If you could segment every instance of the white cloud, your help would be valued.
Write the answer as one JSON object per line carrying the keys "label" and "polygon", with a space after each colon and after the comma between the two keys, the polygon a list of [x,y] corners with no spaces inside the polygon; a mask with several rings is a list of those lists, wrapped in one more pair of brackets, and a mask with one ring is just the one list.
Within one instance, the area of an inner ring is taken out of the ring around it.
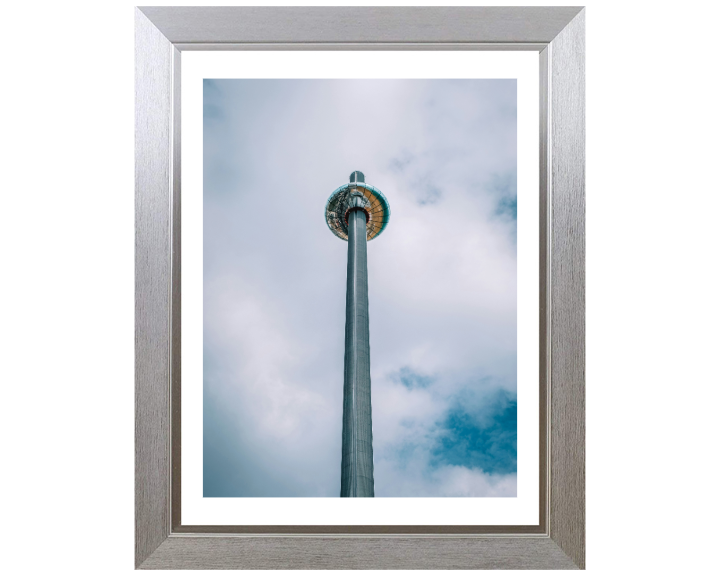
{"label": "white cloud", "polygon": [[393,489],[385,495],[391,497],[517,497],[517,474],[487,474],[480,470],[472,470],[468,468],[459,466],[445,466],[435,469],[424,468],[421,461],[409,468],[399,468],[391,462],[383,462],[376,464],[376,476],[384,476]]}

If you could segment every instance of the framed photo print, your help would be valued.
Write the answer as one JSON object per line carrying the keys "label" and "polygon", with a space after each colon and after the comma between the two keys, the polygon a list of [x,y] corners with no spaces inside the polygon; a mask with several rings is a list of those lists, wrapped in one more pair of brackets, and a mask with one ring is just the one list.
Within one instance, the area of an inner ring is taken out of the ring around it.
{"label": "framed photo print", "polygon": [[398,568],[536,568],[584,568],[584,11],[580,8],[247,8],[136,8],[136,565],[140,568]]}

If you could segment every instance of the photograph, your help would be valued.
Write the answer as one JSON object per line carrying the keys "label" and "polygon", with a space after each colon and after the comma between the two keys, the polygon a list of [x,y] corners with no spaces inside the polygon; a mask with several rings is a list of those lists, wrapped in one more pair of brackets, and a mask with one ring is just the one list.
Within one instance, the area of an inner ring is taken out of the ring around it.
{"label": "photograph", "polygon": [[517,287],[518,173],[517,81],[513,79],[203,79],[202,280],[203,339],[202,492],[203,497],[516,497],[518,492]]}

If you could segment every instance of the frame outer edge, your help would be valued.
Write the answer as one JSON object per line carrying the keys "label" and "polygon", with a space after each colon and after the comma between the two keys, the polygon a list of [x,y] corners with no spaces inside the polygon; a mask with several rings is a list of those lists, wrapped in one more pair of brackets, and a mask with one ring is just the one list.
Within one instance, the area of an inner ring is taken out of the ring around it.
{"label": "frame outer edge", "polygon": [[552,173],[551,298],[551,496],[550,536],[581,569],[585,567],[585,254],[585,82],[584,68],[585,48],[585,13],[583,9],[551,43],[551,167]]}
{"label": "frame outer edge", "polygon": [[135,561],[137,567],[168,537],[170,530],[170,284],[171,265],[170,222],[170,189],[172,162],[171,144],[172,124],[172,45],[140,10],[135,9],[135,264],[135,322],[136,387],[135,398]]}
{"label": "frame outer edge", "polygon": [[142,565],[142,569],[423,569],[578,569],[574,562],[550,538],[511,538],[361,537],[230,537],[222,535],[211,537],[171,535]]}
{"label": "frame outer edge", "polygon": [[172,43],[232,43],[240,40],[244,43],[377,43],[398,42],[402,43],[515,42],[520,38],[525,42],[549,43],[582,8],[569,6],[539,7],[499,7],[495,6],[449,7],[434,6],[430,7],[365,6],[242,7],[231,6],[187,7],[141,7],[143,11]]}
{"label": "frame outer edge", "polygon": [[[173,110],[173,91],[178,89],[177,69],[180,53],[146,9],[136,9],[136,119],[136,393],[135,397],[136,479],[136,567],[143,568],[490,568],[585,568],[584,448],[584,9],[549,43],[551,68],[550,123],[551,155],[548,178],[553,184],[551,195],[551,295],[551,422],[550,537],[465,537],[246,537],[171,534],[171,428],[170,380],[180,376],[171,366],[171,348],[179,351],[179,339],[170,340],[179,299],[171,290],[170,281],[179,276],[179,218],[179,189],[171,190],[171,182],[179,175],[177,131],[178,110]],[[172,20],[174,8],[168,8],[163,18]],[[515,8],[519,17],[524,8]]]}

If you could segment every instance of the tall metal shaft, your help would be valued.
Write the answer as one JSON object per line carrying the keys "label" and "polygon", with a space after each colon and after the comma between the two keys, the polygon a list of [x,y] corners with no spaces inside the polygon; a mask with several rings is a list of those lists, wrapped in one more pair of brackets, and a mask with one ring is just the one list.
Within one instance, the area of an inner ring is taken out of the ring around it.
{"label": "tall metal shaft", "polygon": [[366,213],[356,208],[348,214],[348,246],[344,382],[341,489],[341,497],[374,497],[372,437],[368,294]]}

